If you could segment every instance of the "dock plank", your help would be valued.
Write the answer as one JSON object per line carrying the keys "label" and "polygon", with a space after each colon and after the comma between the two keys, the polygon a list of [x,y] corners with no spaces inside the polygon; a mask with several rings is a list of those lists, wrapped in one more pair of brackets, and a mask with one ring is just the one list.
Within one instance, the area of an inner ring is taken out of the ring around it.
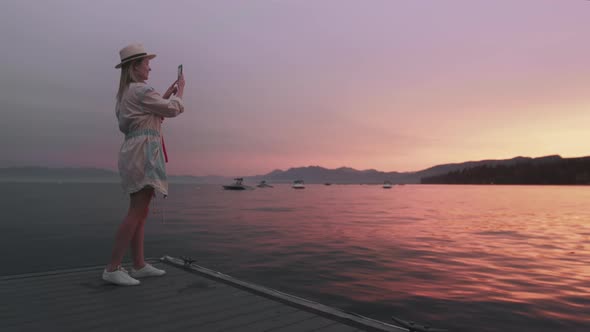
{"label": "dock plank", "polygon": [[335,324],[328,325],[313,331],[322,332],[353,332],[362,331],[358,329],[358,328],[350,326],[343,327],[341,324],[333,323]]}
{"label": "dock plank", "polygon": [[125,320],[117,322],[119,326],[131,328],[134,326],[133,320],[142,319],[147,325],[154,326],[165,326],[165,330],[170,331],[174,330],[175,326],[183,326],[197,324],[201,324],[206,321],[217,319],[218,314],[222,317],[228,317],[228,313],[246,307],[255,306],[264,301],[262,298],[252,297],[247,294],[243,296],[240,292],[239,297],[211,302],[210,304],[203,305],[199,303],[190,302],[186,303],[180,303],[171,310],[168,310],[162,313],[147,315],[136,312],[130,313],[131,320]]}
{"label": "dock plank", "polygon": [[208,327],[205,326],[206,330],[213,332],[222,331],[227,331],[227,330],[240,328],[243,332],[244,330],[253,331],[260,331],[255,324],[264,321],[279,321],[285,317],[289,313],[298,311],[298,309],[278,304],[275,304],[275,307],[271,307],[264,310],[257,310],[243,315],[237,316],[232,319],[224,319]]}
{"label": "dock plank", "polygon": [[[12,315],[16,315],[20,312],[14,308],[37,306],[47,307],[46,313],[50,313],[54,310],[62,311],[62,308],[85,308],[96,311],[102,307],[115,311],[121,307],[133,305],[137,302],[134,298],[147,291],[151,299],[158,301],[165,299],[175,301],[176,298],[194,296],[198,299],[202,297],[217,297],[222,296],[227,293],[231,294],[237,291],[236,289],[223,284],[203,283],[201,287],[195,287],[193,283],[189,280],[175,280],[170,278],[166,278],[165,283],[171,284],[176,286],[176,292],[171,292],[170,287],[159,287],[152,289],[154,287],[149,287],[149,282],[144,281],[144,285],[131,288],[122,289],[116,286],[107,284],[101,280],[92,288],[86,289],[85,285],[72,285],[68,286],[72,291],[64,293],[63,289],[40,296],[31,295],[15,297],[11,307],[4,307],[0,317],[7,318],[6,310],[12,311]],[[114,291],[119,292],[118,297],[115,302],[109,293]]]}
{"label": "dock plank", "polygon": [[[284,312],[279,316],[272,317],[268,319],[253,322],[245,326],[243,326],[249,330],[256,331],[269,331],[286,327],[287,326],[315,317],[315,315],[311,313],[305,311],[297,310],[293,308],[295,310],[288,312]],[[225,332],[238,331],[243,331],[242,325],[234,328],[228,328],[224,330]]]}
{"label": "dock plank", "polygon": [[184,331],[188,330],[207,331],[213,331],[218,330],[227,324],[231,324],[236,321],[245,320],[247,321],[251,316],[261,311],[266,312],[274,310],[280,306],[280,304],[269,301],[266,299],[259,297],[258,301],[247,306],[234,307],[233,310],[216,311],[211,313],[205,317],[195,320],[193,319],[176,322],[175,324],[166,324],[170,331]]}
{"label": "dock plank", "polygon": [[327,307],[256,285],[249,284],[220,273],[191,265],[184,265],[174,258],[151,259],[150,263],[167,271],[167,275],[163,277],[141,279],[141,286],[121,287],[106,283],[100,279],[104,266],[86,267],[0,277],[0,331],[7,331],[128,331],[135,328],[144,331],[239,331],[244,332],[272,331],[289,332],[319,331],[328,332],[378,331],[397,332],[406,330],[369,320],[365,327],[357,316],[347,316]]}
{"label": "dock plank", "polygon": [[[125,296],[118,298],[103,299],[91,307],[84,305],[66,305],[42,312],[37,320],[42,323],[45,319],[60,320],[64,326],[82,324],[85,329],[89,329],[95,326],[92,322],[94,317],[113,316],[108,320],[113,324],[119,324],[124,325],[130,318],[157,319],[163,314],[173,311],[177,314],[185,311],[189,316],[191,310],[198,310],[202,307],[206,306],[214,310],[225,307],[226,302],[240,303],[252,300],[248,293],[234,289],[228,288],[222,293],[217,292],[208,294],[187,294],[183,296],[174,296],[169,293],[164,292],[158,297],[154,298],[147,296],[143,298],[132,296]],[[159,313],[154,316],[154,312]]]}
{"label": "dock plank", "polygon": [[[320,316],[315,316],[310,319],[303,320],[287,326],[276,329],[268,330],[274,332],[288,332],[309,331],[314,331],[321,328],[334,324],[335,322]],[[338,325],[342,327],[348,327],[341,324]]]}
{"label": "dock plank", "polygon": [[218,302],[236,301],[240,298],[249,299],[249,294],[229,289],[226,293],[222,294],[217,293],[200,297],[196,296],[192,297],[175,297],[163,292],[159,297],[143,299],[139,302],[132,297],[122,300],[111,299],[107,301],[100,301],[89,305],[82,303],[78,303],[71,305],[64,305],[56,306],[39,314],[36,319],[28,319],[29,323],[42,322],[48,319],[62,321],[63,325],[73,325],[85,322],[85,329],[90,328],[95,325],[86,322],[87,318],[92,321],[94,317],[109,316],[115,315],[109,320],[114,324],[124,324],[130,316],[138,318],[147,319],[154,317],[154,312],[158,312],[158,316],[166,314],[170,311],[175,311],[198,310],[203,306]]}

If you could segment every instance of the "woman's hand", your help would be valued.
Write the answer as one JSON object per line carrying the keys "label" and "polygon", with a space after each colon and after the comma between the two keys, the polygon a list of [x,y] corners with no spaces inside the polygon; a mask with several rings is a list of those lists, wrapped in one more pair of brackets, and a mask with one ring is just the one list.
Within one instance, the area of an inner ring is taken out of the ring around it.
{"label": "woman's hand", "polygon": [[162,98],[166,99],[170,99],[169,98],[172,94],[176,94],[178,90],[177,86],[176,86],[179,81],[177,79],[176,81],[172,83],[172,84],[167,90],[162,97]]}
{"label": "woman's hand", "polygon": [[178,90],[176,93],[176,96],[180,98],[182,98],[184,90],[185,84],[184,76],[182,73],[181,75],[177,81],[175,83],[177,84]]}

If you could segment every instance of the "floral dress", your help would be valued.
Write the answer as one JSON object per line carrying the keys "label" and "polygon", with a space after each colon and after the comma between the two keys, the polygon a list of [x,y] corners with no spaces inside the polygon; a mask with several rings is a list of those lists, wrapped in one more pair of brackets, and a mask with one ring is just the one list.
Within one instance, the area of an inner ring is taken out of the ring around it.
{"label": "floral dress", "polygon": [[120,131],[126,135],[119,153],[118,166],[124,191],[129,194],[139,191],[148,185],[164,195],[168,195],[168,185],[165,164],[165,152],[161,135],[161,125],[165,117],[175,117],[184,111],[183,100],[173,95],[168,99],[164,99],[149,86],[144,83],[131,83],[116,106],[116,113]]}

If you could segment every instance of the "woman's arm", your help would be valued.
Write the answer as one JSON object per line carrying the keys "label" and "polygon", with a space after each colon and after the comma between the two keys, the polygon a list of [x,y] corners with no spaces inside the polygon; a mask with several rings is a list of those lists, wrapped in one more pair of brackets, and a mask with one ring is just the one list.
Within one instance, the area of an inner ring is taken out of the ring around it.
{"label": "woman's arm", "polygon": [[146,86],[140,93],[139,100],[143,110],[148,113],[154,114],[163,117],[175,117],[184,111],[184,107],[182,99],[178,97],[174,96],[170,96],[169,99],[165,99],[156,92],[155,92],[153,88]]}

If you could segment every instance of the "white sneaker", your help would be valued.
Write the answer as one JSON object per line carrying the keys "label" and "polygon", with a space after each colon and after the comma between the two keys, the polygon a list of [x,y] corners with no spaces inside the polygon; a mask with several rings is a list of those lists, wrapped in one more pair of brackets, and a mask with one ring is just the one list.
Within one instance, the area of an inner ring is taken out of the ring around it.
{"label": "white sneaker", "polygon": [[130,276],[124,268],[118,267],[115,271],[109,272],[105,269],[103,272],[102,277],[103,280],[114,284],[124,286],[128,286],[139,285],[140,281],[135,279]]}
{"label": "white sneaker", "polygon": [[136,270],[133,268],[131,269],[130,276],[137,278],[160,276],[165,275],[167,271],[156,268],[151,265],[147,263],[146,264],[142,269]]}

